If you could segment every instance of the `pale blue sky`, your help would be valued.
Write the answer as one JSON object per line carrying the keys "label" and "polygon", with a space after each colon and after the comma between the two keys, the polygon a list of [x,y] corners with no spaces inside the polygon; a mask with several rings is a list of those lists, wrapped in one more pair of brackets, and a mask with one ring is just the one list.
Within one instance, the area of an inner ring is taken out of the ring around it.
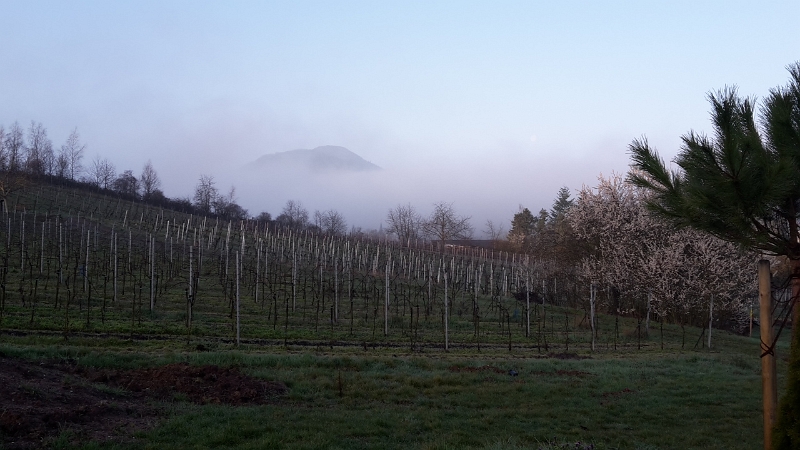
{"label": "pale blue sky", "polygon": [[[520,203],[535,210],[549,206],[559,186],[593,185],[597,174],[626,170],[628,142],[644,134],[668,159],[677,152],[680,135],[691,129],[708,130],[707,92],[735,83],[743,94],[764,97],[768,89],[787,82],[786,65],[800,59],[800,1],[461,2],[401,1],[254,2],[142,1],[52,2],[2,0],[0,36],[0,124],[43,122],[57,146],[76,125],[88,147],[87,161],[98,154],[113,160],[119,170],[130,168],[137,172],[151,158],[169,196],[189,196],[200,173],[215,173],[221,185],[237,184],[243,205],[255,213],[265,208],[274,214],[291,195],[314,209],[338,208],[356,224],[376,227],[389,207],[408,200],[425,211],[434,200],[455,201],[457,208],[474,217],[478,229],[486,218],[508,220]],[[319,188],[307,190],[275,189],[242,182],[234,170],[266,153],[326,145],[342,145],[397,175],[354,202],[316,194]]]}

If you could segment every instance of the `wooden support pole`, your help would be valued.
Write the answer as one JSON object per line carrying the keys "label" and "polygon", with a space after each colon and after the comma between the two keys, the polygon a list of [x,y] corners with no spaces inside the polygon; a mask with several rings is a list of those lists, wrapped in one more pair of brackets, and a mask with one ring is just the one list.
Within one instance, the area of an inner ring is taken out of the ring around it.
{"label": "wooden support pole", "polygon": [[530,274],[528,271],[526,278],[526,332],[526,337],[530,337]]}
{"label": "wooden support pole", "polygon": [[649,337],[649,328],[651,312],[652,298],[652,292],[648,290],[647,299],[647,309],[646,314],[645,331],[645,335]]}
{"label": "wooden support pole", "polygon": [[151,234],[150,239],[150,311],[153,312],[154,310],[155,294],[155,271],[154,267],[155,263],[154,257],[155,259],[154,244],[155,240]]}
{"label": "wooden support pole", "polygon": [[241,264],[239,252],[237,250],[236,255],[236,347],[238,348],[240,345],[240,294],[239,290],[240,274],[240,264]]}
{"label": "wooden support pole", "polygon": [[761,343],[760,347],[762,374],[764,445],[764,450],[770,450],[772,442],[772,432],[776,417],[777,395],[776,362],[774,351],[772,347],[773,341],[771,283],[770,261],[761,259],[759,263],[758,271],[759,287]]}
{"label": "wooden support pole", "polygon": [[596,324],[595,320],[596,302],[596,288],[594,283],[591,283],[590,288],[590,316],[591,334],[592,332],[591,341],[591,348],[593,352],[596,350]]}
{"label": "wooden support pole", "polygon": [[193,287],[193,246],[194,245],[190,246],[189,259],[189,266],[187,294],[187,327],[191,333],[192,316],[193,294],[194,296]]}
{"label": "wooden support pole", "polygon": [[388,336],[388,326],[389,304],[390,295],[389,280],[389,262],[387,259],[385,270],[385,291],[384,314],[384,336]]}
{"label": "wooden support pole", "polygon": [[709,309],[709,322],[708,329],[707,346],[710,351],[712,342],[712,336],[711,338],[712,333],[713,323],[713,312],[714,298],[713,293],[710,298]]}
{"label": "wooden support pole", "polygon": [[444,279],[444,320],[445,348],[445,352],[449,351],[449,326],[448,293],[448,272],[445,268]]}
{"label": "wooden support pole", "polygon": [[339,288],[338,265],[338,255],[334,255],[334,295],[335,293],[334,317],[333,318],[335,323],[338,323],[339,319]]}
{"label": "wooden support pole", "polygon": [[117,234],[112,232],[113,236],[113,268],[114,272],[113,275],[114,279],[113,286],[113,301],[115,304],[117,300],[118,284],[117,286],[118,270],[118,262],[117,239]]}

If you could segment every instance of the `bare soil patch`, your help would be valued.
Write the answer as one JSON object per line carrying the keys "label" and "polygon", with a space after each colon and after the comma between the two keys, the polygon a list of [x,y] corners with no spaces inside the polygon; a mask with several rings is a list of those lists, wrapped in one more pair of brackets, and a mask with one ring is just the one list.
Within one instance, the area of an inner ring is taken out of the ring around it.
{"label": "bare soil patch", "polygon": [[146,429],[156,424],[161,410],[142,397],[92,384],[83,378],[69,373],[68,366],[44,362],[38,363],[12,358],[0,357],[0,441],[6,449],[46,448],[52,446],[53,442],[59,435],[68,431],[69,439],[73,443],[89,441],[128,440],[136,430]]}
{"label": "bare soil patch", "polygon": [[159,367],[131,370],[103,369],[84,368],[78,371],[91,381],[104,383],[138,393],[142,393],[152,397],[169,399],[175,397],[199,404],[255,405],[271,403],[286,393],[287,389],[283,383],[260,380],[243,374],[236,368],[224,368],[213,365],[203,366],[192,366],[186,363],[177,363]]}
{"label": "bare soil patch", "polygon": [[186,364],[173,364],[160,367],[132,370],[98,369],[77,366],[74,362],[30,361],[0,355],[0,445],[7,449],[51,448],[57,439],[65,439],[74,444],[91,441],[131,441],[135,432],[154,427],[166,413],[165,403],[158,400],[185,400],[200,404],[213,403],[235,405],[269,404],[286,393],[286,386],[281,383],[260,380],[243,374],[234,368],[222,368],[215,366],[190,366]]}

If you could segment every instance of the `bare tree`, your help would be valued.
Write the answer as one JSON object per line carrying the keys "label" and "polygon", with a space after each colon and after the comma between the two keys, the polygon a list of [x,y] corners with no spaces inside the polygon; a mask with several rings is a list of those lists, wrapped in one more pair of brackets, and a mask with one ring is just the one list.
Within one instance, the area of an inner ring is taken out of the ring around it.
{"label": "bare tree", "polygon": [[339,236],[344,236],[347,232],[347,222],[342,214],[335,210],[329,210],[328,213],[327,229],[326,232],[332,235]]}
{"label": "bare tree", "polygon": [[308,211],[303,207],[301,202],[293,200],[288,200],[281,213],[275,220],[280,224],[292,228],[302,228],[308,225]]}
{"label": "bare tree", "polygon": [[6,133],[0,129],[0,164],[0,200],[0,212],[6,211],[6,201],[9,195],[13,192],[24,189],[27,184],[24,174],[21,173],[22,153],[24,149],[24,139],[21,127],[15,122]]}
{"label": "bare tree", "polygon": [[221,216],[226,216],[228,206],[236,203],[236,190],[234,186],[231,186],[230,190],[229,190],[227,195],[217,195],[215,199],[212,202],[212,207],[215,214]]}
{"label": "bare tree", "polygon": [[105,189],[111,188],[113,183],[116,178],[116,171],[115,167],[108,159],[98,156],[92,161],[92,166],[89,171],[89,181],[93,184],[100,188]]}
{"label": "bare tree", "polygon": [[347,224],[342,214],[335,210],[328,210],[323,212],[315,211],[314,218],[315,216],[315,224],[320,230],[323,233],[334,236],[343,236],[347,231]]}
{"label": "bare tree", "polygon": [[29,173],[37,175],[51,174],[55,166],[55,160],[53,152],[52,143],[47,136],[46,128],[40,123],[32,121],[28,133],[28,143],[25,167]]}
{"label": "bare tree", "polygon": [[198,184],[195,189],[194,200],[195,207],[203,214],[210,214],[215,201],[219,195],[215,183],[213,176],[209,175],[201,175]]}
{"label": "bare tree", "polygon": [[23,166],[23,154],[25,147],[24,137],[22,129],[16,121],[15,123],[11,125],[5,138],[5,150],[7,154],[7,171],[11,173],[15,173],[21,170]]}
{"label": "bare tree", "polygon": [[422,222],[422,231],[432,239],[440,242],[440,250],[443,251],[446,241],[456,239],[468,239],[472,237],[473,230],[470,224],[470,217],[464,216],[459,216],[454,209],[452,203],[441,202],[434,204],[434,209],[428,219]]}
{"label": "bare tree", "polygon": [[37,125],[35,121],[32,121],[28,132],[27,146],[25,148],[25,170],[29,173],[38,175],[44,172],[43,163],[41,159],[41,151],[43,144],[44,137],[46,135],[41,124]]}
{"label": "bare tree", "polygon": [[148,160],[143,169],[140,177],[140,181],[143,199],[148,200],[156,190],[160,189],[161,183],[159,178],[150,160]]}
{"label": "bare tree", "polygon": [[43,167],[43,173],[48,175],[52,175],[55,173],[57,164],[56,157],[55,153],[53,149],[52,142],[50,139],[46,139],[42,148],[41,155],[41,159]]}
{"label": "bare tree", "polygon": [[318,210],[315,210],[314,215],[314,226],[318,228],[319,232],[323,232],[323,229],[325,220],[324,213]]}
{"label": "bare tree", "polygon": [[[434,204],[434,209],[428,219],[422,222],[422,231],[433,239],[438,240],[440,244],[440,251],[444,253],[446,241],[456,239],[465,239],[471,237],[472,233],[472,229],[469,222],[470,218],[465,216],[459,216],[455,211],[451,203],[441,202]],[[448,298],[448,281],[451,275],[446,264],[444,267],[444,305],[443,318],[445,343],[444,347],[447,352],[449,348],[449,314],[451,298]]]}
{"label": "bare tree", "polygon": [[61,178],[68,178],[69,172],[69,163],[67,159],[63,153],[60,151],[56,158],[55,165],[55,170],[54,174]]}
{"label": "bare tree", "polygon": [[491,220],[487,220],[483,232],[494,242],[500,241],[506,232],[502,224],[496,224]]}
{"label": "bare tree", "polygon": [[116,178],[113,184],[114,190],[122,194],[134,197],[138,197],[139,186],[139,182],[133,174],[132,170],[126,170]]}
{"label": "bare tree", "polygon": [[233,185],[232,185],[227,195],[217,195],[215,199],[212,201],[212,205],[215,215],[228,219],[233,220],[247,219],[249,215],[248,211],[237,204],[236,189]]}
{"label": "bare tree", "polygon": [[390,234],[395,235],[402,245],[409,245],[410,241],[419,238],[420,230],[423,219],[410,203],[405,205],[399,205],[388,212],[386,221],[387,225],[386,232]]}
{"label": "bare tree", "polygon": [[60,173],[63,169],[61,176],[68,177],[73,180],[77,180],[83,170],[82,161],[86,146],[80,142],[80,135],[75,127],[61,148],[58,156],[57,165],[57,169]]}

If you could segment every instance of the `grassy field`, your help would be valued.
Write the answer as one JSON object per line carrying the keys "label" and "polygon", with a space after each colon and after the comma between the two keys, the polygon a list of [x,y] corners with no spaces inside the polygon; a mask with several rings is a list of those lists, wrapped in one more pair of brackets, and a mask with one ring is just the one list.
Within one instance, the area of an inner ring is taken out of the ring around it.
{"label": "grassy field", "polygon": [[[257,406],[194,405],[177,398],[166,400],[168,415],[152,430],[139,432],[134,443],[85,443],[84,448],[365,448],[600,449],[668,449],[691,448],[746,449],[759,448],[762,434],[760,370],[756,339],[717,332],[712,350],[664,351],[648,340],[640,351],[633,346],[625,349],[543,355],[529,349],[477,351],[469,350],[413,352],[402,347],[346,348],[247,345],[237,348],[221,342],[210,351],[199,352],[179,340],[132,340],[94,337],[74,338],[67,345],[58,337],[1,335],[0,350],[6,355],[36,360],[72,359],[87,367],[136,368],[182,362],[238,367],[251,376],[286,383],[289,393],[272,405]],[[784,358],[779,359],[779,372],[786,370]],[[786,343],[782,343],[779,355],[787,354]]]}

